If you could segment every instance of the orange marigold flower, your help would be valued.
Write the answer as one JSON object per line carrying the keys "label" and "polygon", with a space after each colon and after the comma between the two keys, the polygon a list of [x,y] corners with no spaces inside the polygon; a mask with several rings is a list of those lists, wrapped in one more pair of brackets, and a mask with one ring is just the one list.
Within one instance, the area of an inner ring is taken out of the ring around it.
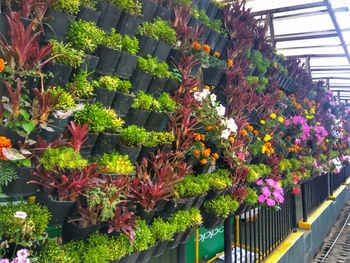
{"label": "orange marigold flower", "polygon": [[202,154],[203,154],[204,157],[206,157],[210,156],[211,152],[211,149],[208,148],[204,150]]}
{"label": "orange marigold flower", "polygon": [[217,160],[219,157],[218,153],[213,153],[212,155],[212,159]]}
{"label": "orange marigold flower", "polygon": [[207,164],[207,160],[206,159],[202,159],[200,162],[202,165]]}
{"label": "orange marigold flower", "polygon": [[203,134],[201,134],[201,140],[205,140],[205,135]]}
{"label": "orange marigold flower", "polygon": [[248,124],[247,128],[249,131],[253,131],[254,130],[253,126],[249,125]]}
{"label": "orange marigold flower", "polygon": [[242,130],[241,133],[241,135],[244,137],[248,135],[246,134],[248,134],[246,130]]}
{"label": "orange marigold flower", "polygon": [[231,136],[229,138],[230,143],[234,143],[235,142],[235,138]]}
{"label": "orange marigold flower", "polygon": [[5,63],[6,64],[4,59],[1,59],[0,57],[0,73],[4,71],[5,67]]}
{"label": "orange marigold flower", "polygon": [[233,66],[233,60],[232,59],[228,59],[227,61],[227,65],[229,68]]}
{"label": "orange marigold flower", "polygon": [[209,54],[211,50],[209,46],[210,45],[204,44],[203,46],[203,50],[204,52]]}
{"label": "orange marigold flower", "polygon": [[220,53],[216,51],[216,52],[213,53],[213,56],[216,57],[220,57]]}
{"label": "orange marigold flower", "polygon": [[10,139],[6,137],[2,136],[0,136],[0,159],[3,160],[7,160],[7,158],[3,155],[2,150],[4,148],[12,148],[12,144]]}
{"label": "orange marigold flower", "polygon": [[196,141],[200,141],[202,137],[201,134],[197,133],[194,133],[194,138]]}
{"label": "orange marigold flower", "polygon": [[201,44],[197,42],[194,42],[192,45],[193,49],[196,50],[200,50],[201,48]]}
{"label": "orange marigold flower", "polygon": [[253,132],[255,136],[258,136],[259,132],[256,130],[253,131]]}
{"label": "orange marigold flower", "polygon": [[270,148],[272,145],[270,142],[267,142],[265,145]]}
{"label": "orange marigold flower", "polygon": [[200,153],[200,151],[196,149],[197,150],[194,150],[193,154],[195,155],[193,156],[199,157]]}

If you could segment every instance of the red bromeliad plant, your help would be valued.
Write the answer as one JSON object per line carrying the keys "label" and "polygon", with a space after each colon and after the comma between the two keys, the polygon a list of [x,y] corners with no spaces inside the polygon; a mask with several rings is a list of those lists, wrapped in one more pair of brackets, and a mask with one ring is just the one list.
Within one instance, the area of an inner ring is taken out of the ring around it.
{"label": "red bromeliad plant", "polygon": [[97,164],[93,163],[81,169],[63,170],[51,170],[49,171],[44,169],[40,166],[37,166],[36,170],[32,175],[37,179],[30,182],[36,184],[40,185],[44,188],[47,193],[53,196],[57,196],[57,199],[61,201],[76,201],[78,197],[91,188],[102,181],[98,178],[106,169],[101,170]]}
{"label": "red bromeliad plant", "polygon": [[79,124],[76,125],[72,120],[67,127],[72,136],[70,140],[71,145],[76,152],[80,152],[80,150],[87,138],[87,135],[89,131],[89,128],[87,123],[83,125]]}
{"label": "red bromeliad plant", "polygon": [[41,90],[34,88],[33,91],[35,95],[33,112],[33,118],[34,122],[39,124],[44,128],[46,127],[49,116],[53,111],[54,107],[53,107],[59,98],[60,94],[55,95],[57,96],[52,96],[50,89],[45,92],[41,89]]}
{"label": "red bromeliad plant", "polygon": [[108,230],[108,233],[118,232],[122,232],[126,234],[129,238],[132,243],[133,241],[135,236],[135,232],[134,230],[136,227],[135,214],[132,208],[128,208],[125,204],[121,204],[121,205],[117,207],[115,211],[115,215],[113,220],[109,222],[110,226]]}
{"label": "red bromeliad plant", "polygon": [[21,82],[19,78],[18,77],[16,81],[17,83],[16,88],[14,91],[11,87],[7,81],[2,81],[10,97],[10,102],[11,108],[10,110],[11,114],[9,118],[10,118],[10,121],[13,121],[17,119],[20,113],[20,109],[21,89]]}

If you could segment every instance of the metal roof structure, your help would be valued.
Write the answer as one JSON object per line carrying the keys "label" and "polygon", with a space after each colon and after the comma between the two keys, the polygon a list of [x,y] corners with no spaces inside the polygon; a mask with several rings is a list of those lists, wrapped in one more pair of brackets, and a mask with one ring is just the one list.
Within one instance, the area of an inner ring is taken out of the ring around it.
{"label": "metal roof structure", "polygon": [[278,53],[282,53],[286,56],[292,56],[300,58],[305,64],[306,69],[310,71],[314,80],[324,80],[329,88],[339,99],[350,103],[350,56],[349,52],[350,42],[350,0],[246,0],[246,7],[251,8],[257,19],[261,19],[263,23],[267,23],[269,27],[268,34],[271,41],[272,45],[276,47]]}

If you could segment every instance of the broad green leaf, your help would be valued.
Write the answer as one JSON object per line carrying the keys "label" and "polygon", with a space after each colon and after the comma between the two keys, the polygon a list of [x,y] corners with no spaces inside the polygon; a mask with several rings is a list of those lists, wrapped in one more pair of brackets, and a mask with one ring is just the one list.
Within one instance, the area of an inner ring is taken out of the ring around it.
{"label": "broad green leaf", "polygon": [[29,121],[29,122],[22,123],[24,124],[22,125],[23,129],[28,133],[26,134],[29,134],[34,130],[36,126],[35,123]]}

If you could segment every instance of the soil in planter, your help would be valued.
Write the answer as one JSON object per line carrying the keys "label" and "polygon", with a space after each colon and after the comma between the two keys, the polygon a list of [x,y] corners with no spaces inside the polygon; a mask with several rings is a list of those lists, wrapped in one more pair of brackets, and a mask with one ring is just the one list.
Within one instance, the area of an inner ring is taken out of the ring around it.
{"label": "soil in planter", "polygon": [[95,88],[94,92],[96,96],[96,101],[101,103],[104,107],[109,108],[110,108],[114,100],[114,99],[116,92],[115,90],[108,90],[104,88]]}
{"label": "soil in planter", "polygon": [[62,241],[63,243],[67,243],[71,241],[81,240],[85,240],[86,239],[92,234],[98,231],[99,229],[99,225],[97,224],[89,226],[85,228],[80,227],[76,224],[72,222],[71,223],[65,222],[64,221],[62,228]]}
{"label": "soil in planter", "polygon": [[218,68],[204,68],[202,69],[203,75],[203,84],[211,86],[217,86],[220,80],[223,75],[223,70]]}
{"label": "soil in planter", "polygon": [[150,74],[140,70],[135,70],[131,79],[132,87],[132,92],[135,93],[139,92],[140,91],[144,91],[146,92],[152,80],[153,76]]}
{"label": "soil in planter", "polygon": [[131,37],[133,37],[136,35],[138,28],[139,24],[141,23],[141,19],[139,17],[131,15],[124,11],[118,23],[117,30],[118,33],[123,34],[127,34]]}
{"label": "soil in planter", "polygon": [[98,138],[99,134],[95,134],[89,133],[87,137],[87,139],[84,143],[82,148],[81,149],[81,155],[85,157],[89,157],[96,142]]}
{"label": "soil in planter", "polygon": [[147,90],[147,93],[151,94],[156,97],[160,95],[160,94],[163,90],[168,79],[162,78],[160,78],[154,77],[151,82]]}
{"label": "soil in planter", "polygon": [[157,57],[159,61],[166,61],[169,55],[171,50],[171,46],[170,46],[166,43],[162,41],[159,41],[157,46],[153,53],[153,57]]}
{"label": "soil in planter", "polygon": [[125,120],[125,125],[127,126],[132,125],[136,125],[140,127],[144,127],[147,120],[151,113],[150,111],[147,111],[136,109],[131,108],[128,113]]}
{"label": "soil in planter", "polygon": [[34,168],[22,167],[16,167],[18,178],[10,183],[5,187],[3,187],[3,189],[4,193],[8,196],[26,196],[35,195],[37,188],[38,190],[38,185],[34,184],[28,184],[28,182],[32,180],[31,172]]}
{"label": "soil in planter", "polygon": [[46,85],[58,86],[62,86],[66,84],[69,80],[72,71],[72,67],[71,67],[67,65],[57,63],[53,63],[49,62],[45,67],[44,71],[47,73],[51,73],[52,76],[49,77],[45,79]]}
{"label": "soil in planter", "polygon": [[133,55],[123,52],[122,52],[118,65],[115,72],[117,75],[124,79],[129,79],[132,75],[134,70],[135,70],[137,63],[137,57]]}
{"label": "soil in planter", "polygon": [[47,196],[44,192],[40,191],[36,193],[36,203],[41,204],[39,205],[47,206],[52,216],[51,221],[50,219],[49,225],[55,225],[62,224],[66,219],[68,215],[72,209],[75,203],[76,202],[68,201],[56,201]]}
{"label": "soil in planter", "polygon": [[97,24],[100,27],[107,33],[111,33],[111,28],[115,28],[117,25],[122,13],[122,11],[112,4],[107,1],[99,1],[97,5],[97,10],[102,12],[101,13],[101,14]]}
{"label": "soil in planter", "polygon": [[142,5],[142,16],[145,22],[146,21],[151,21],[155,16],[158,6],[159,5],[155,2],[151,0],[141,0],[139,1]]}
{"label": "soil in planter", "polygon": [[79,11],[78,15],[77,13],[77,18],[83,20],[93,22],[96,24],[97,24],[101,15],[101,11],[96,11],[92,9],[82,6],[80,6]]}
{"label": "soil in planter", "polygon": [[159,131],[165,131],[167,128],[169,121],[169,115],[168,117],[167,113],[162,113],[152,112],[147,120],[145,127],[147,130],[152,131],[150,130]]}
{"label": "soil in planter", "polygon": [[120,92],[117,91],[112,105],[112,108],[115,109],[119,117],[125,118],[128,112],[131,107],[132,103],[134,99],[134,95]]}
{"label": "soil in planter", "polygon": [[66,41],[66,34],[69,30],[70,23],[75,20],[75,17],[62,12],[57,11],[51,8],[49,9],[48,9],[45,15],[47,21],[44,25],[44,30],[45,34],[44,37],[44,41],[47,42],[51,39],[56,39],[62,41]]}
{"label": "soil in planter", "polygon": [[158,41],[147,36],[138,36],[139,44],[139,51],[138,55],[142,57],[147,57],[148,54],[152,55],[154,52],[158,44]]}
{"label": "soil in planter", "polygon": [[118,64],[121,54],[121,52],[114,50],[103,45],[100,45],[97,50],[96,53],[97,56],[100,57],[99,62],[96,69],[97,72],[102,75],[113,75],[115,71],[115,69]]}

